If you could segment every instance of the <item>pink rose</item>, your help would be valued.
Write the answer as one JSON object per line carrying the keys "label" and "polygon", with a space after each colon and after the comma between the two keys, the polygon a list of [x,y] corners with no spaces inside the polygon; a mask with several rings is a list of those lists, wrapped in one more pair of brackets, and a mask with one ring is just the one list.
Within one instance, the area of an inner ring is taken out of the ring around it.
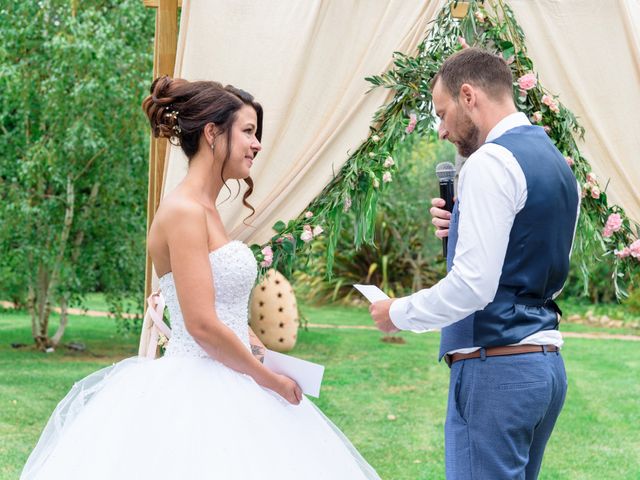
{"label": "pink rose", "polygon": [[597,178],[595,173],[593,172],[589,172],[586,177],[587,182],[592,185],[596,185],[597,183]]}
{"label": "pink rose", "polygon": [[460,45],[461,45],[463,49],[469,48],[469,46],[464,37],[460,36],[459,38],[458,36],[458,41]]}
{"label": "pink rose", "polygon": [[383,165],[386,168],[390,168],[391,166],[395,165],[395,163],[392,157],[387,157]]}
{"label": "pink rose", "polygon": [[324,230],[323,229],[321,226],[315,226],[317,227],[313,228],[312,233],[314,237],[319,235],[323,233]]}
{"label": "pink rose", "polygon": [[294,242],[294,238],[292,234],[285,234],[277,239],[276,242],[279,244],[283,243],[286,239],[287,240],[291,242]]}
{"label": "pink rose", "polygon": [[533,89],[537,84],[537,79],[534,73],[529,73],[520,77],[517,81],[519,86],[521,90],[527,91]]}
{"label": "pink rose", "polygon": [[300,237],[302,241],[306,243],[312,240],[313,238],[313,233],[310,226],[306,224],[303,228],[303,232]]}
{"label": "pink rose", "polygon": [[595,199],[597,199],[599,198],[601,193],[598,187],[597,186],[593,186],[591,189],[591,197]]}
{"label": "pink rose", "polygon": [[309,211],[307,211],[306,213],[305,211],[304,217],[308,219],[311,219],[309,218],[313,217],[313,212]]}
{"label": "pink rose", "polygon": [[384,183],[388,183],[392,181],[392,176],[391,172],[387,171],[383,173],[382,180]]}
{"label": "pink rose", "polygon": [[411,134],[414,130],[417,123],[417,117],[415,113],[411,113],[409,116],[409,123],[405,130],[406,134]]}
{"label": "pink rose", "polygon": [[551,131],[551,127],[547,125],[544,125],[543,128],[544,130],[548,135]]}
{"label": "pink rose", "polygon": [[261,263],[260,261],[260,266],[264,268],[268,268],[272,265],[273,261],[273,258],[271,257],[265,257],[265,258]]}
{"label": "pink rose", "polygon": [[542,120],[542,113],[539,111],[537,111],[533,113],[531,119],[533,123],[540,123]]}
{"label": "pink rose", "polygon": [[551,97],[550,96],[545,94],[542,98],[542,103],[548,106],[550,110],[554,112],[555,113],[559,113],[559,108],[557,102]]}
{"label": "pink rose", "polygon": [[261,261],[260,266],[266,268],[271,266],[273,262],[273,252],[270,246],[266,246],[261,251],[264,257],[262,263]]}
{"label": "pink rose", "polygon": [[573,167],[575,162],[574,161],[571,156],[565,156],[565,158],[566,162],[569,167]]}
{"label": "pink rose", "polygon": [[640,258],[640,239],[639,239],[635,241],[628,247],[630,255],[634,257],[635,258]]}
{"label": "pink rose", "polygon": [[612,213],[608,218],[605,227],[606,228],[610,229],[612,232],[616,232],[620,230],[622,226],[622,217],[617,213]]}
{"label": "pink rose", "polygon": [[630,248],[628,247],[624,247],[623,250],[619,250],[615,249],[614,252],[615,256],[616,256],[621,259],[630,256],[631,252]]}

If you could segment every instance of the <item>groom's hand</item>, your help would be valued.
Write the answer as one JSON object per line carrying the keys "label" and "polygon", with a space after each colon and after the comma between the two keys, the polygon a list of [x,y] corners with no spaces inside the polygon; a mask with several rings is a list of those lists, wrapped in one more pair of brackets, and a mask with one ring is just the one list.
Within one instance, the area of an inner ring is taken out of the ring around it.
{"label": "groom's hand", "polygon": [[378,329],[385,333],[391,333],[399,331],[399,330],[391,321],[389,313],[391,305],[396,299],[387,299],[372,303],[369,308],[370,314]]}
{"label": "groom's hand", "polygon": [[432,206],[430,213],[432,217],[432,223],[436,228],[435,235],[439,238],[444,238],[448,236],[451,214],[451,213],[444,209],[445,204],[445,200],[438,198],[433,198],[431,202]]}

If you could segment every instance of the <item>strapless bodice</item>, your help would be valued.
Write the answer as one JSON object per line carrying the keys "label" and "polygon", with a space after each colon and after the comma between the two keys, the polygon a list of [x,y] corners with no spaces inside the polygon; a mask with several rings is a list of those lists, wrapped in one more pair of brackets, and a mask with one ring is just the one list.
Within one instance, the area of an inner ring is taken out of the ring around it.
{"label": "strapless bodice", "polygon": [[[241,241],[232,241],[209,253],[209,259],[213,276],[215,292],[215,307],[218,318],[232,330],[248,348],[250,348],[248,333],[248,307],[249,299],[257,274],[257,266],[255,258],[250,248]],[[159,279],[161,292],[165,300],[170,315],[171,333],[171,339],[165,352],[165,356],[187,356],[208,357],[207,353],[203,350],[186,330],[176,291],[173,275],[170,271]]]}

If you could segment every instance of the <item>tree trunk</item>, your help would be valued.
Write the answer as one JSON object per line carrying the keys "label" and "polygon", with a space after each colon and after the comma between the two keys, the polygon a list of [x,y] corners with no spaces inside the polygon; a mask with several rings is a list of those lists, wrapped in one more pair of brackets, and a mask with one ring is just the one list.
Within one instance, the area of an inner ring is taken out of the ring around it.
{"label": "tree trunk", "polygon": [[[83,225],[88,218],[95,203],[99,192],[100,182],[95,182],[92,187],[90,195],[82,210],[79,215],[79,224]],[[71,255],[71,259],[72,263],[76,263],[80,253],[80,248],[82,245],[84,238],[84,230],[79,229],[77,232],[73,244],[73,249]]]}
{"label": "tree trunk", "polygon": [[[38,268],[38,273],[34,293],[34,297],[30,303],[32,303],[32,328],[34,340],[38,349],[45,350],[53,345],[48,335],[49,320],[51,309],[51,296],[55,291],[62,266],[66,247],[72,226],[75,206],[75,194],[72,176],[69,175],[67,179],[67,190],[65,216],[60,238],[58,250],[53,266],[49,267],[41,263]],[[60,336],[65,331],[63,327]]]}
{"label": "tree trunk", "polygon": [[35,305],[36,301],[36,297],[33,285],[30,284],[28,287],[27,306],[31,319],[32,338],[36,339],[38,335],[37,334],[36,310]]}
{"label": "tree trunk", "polygon": [[60,315],[60,322],[55,334],[51,339],[51,346],[56,347],[58,346],[68,323],[68,303],[67,299],[64,295],[60,300],[60,306],[61,310]]}
{"label": "tree trunk", "polygon": [[36,334],[34,338],[37,348],[43,350],[49,347],[48,336],[48,326],[51,307],[49,295],[50,289],[49,289],[51,277],[48,270],[44,265],[40,265],[38,269],[37,282],[35,290],[35,326]]}

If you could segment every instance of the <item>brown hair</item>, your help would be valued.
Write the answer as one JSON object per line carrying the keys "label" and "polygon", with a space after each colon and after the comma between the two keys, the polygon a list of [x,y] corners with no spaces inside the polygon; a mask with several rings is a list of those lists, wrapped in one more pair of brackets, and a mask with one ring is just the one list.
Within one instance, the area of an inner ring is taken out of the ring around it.
{"label": "brown hair", "polygon": [[[260,104],[255,101],[253,96],[247,92],[229,85],[225,86],[215,81],[190,81],[162,76],[155,79],[151,85],[150,94],[143,100],[142,107],[149,120],[154,136],[169,139],[172,144],[179,145],[190,160],[195,155],[199,146],[199,140],[207,123],[215,123],[219,134],[225,134],[227,142],[227,150],[222,168],[221,177],[231,152],[231,128],[236,119],[238,110],[245,105],[253,107],[257,114],[256,137],[260,142],[262,133],[263,110]],[[249,186],[242,199],[244,205],[255,213],[255,209],[248,203],[247,199],[253,191],[254,183],[250,176],[243,180]]]}
{"label": "brown hair", "polygon": [[466,48],[449,57],[443,64],[431,83],[432,90],[439,79],[453,98],[457,100],[462,84],[467,83],[483,89],[492,99],[497,100],[513,95],[513,79],[510,68],[502,58],[487,51],[477,48]]}

